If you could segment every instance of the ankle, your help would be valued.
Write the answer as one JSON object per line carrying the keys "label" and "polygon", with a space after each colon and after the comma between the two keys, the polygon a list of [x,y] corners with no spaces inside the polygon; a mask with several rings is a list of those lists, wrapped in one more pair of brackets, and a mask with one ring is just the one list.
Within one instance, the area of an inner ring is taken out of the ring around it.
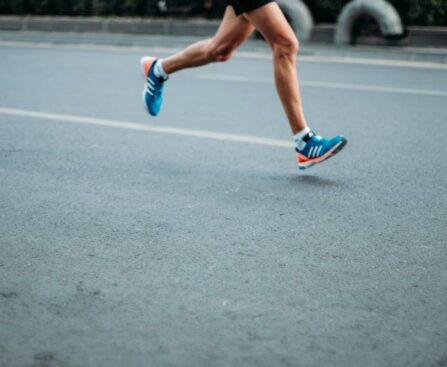
{"label": "ankle", "polygon": [[163,61],[164,60],[160,59],[158,60],[157,60],[155,65],[154,68],[154,75],[158,78],[162,78],[160,79],[166,80],[170,77],[169,76],[166,72],[163,67]]}
{"label": "ankle", "polygon": [[298,150],[302,150],[305,148],[306,144],[307,141],[311,134],[313,134],[310,128],[308,127],[306,127],[293,136],[293,139],[295,143]]}

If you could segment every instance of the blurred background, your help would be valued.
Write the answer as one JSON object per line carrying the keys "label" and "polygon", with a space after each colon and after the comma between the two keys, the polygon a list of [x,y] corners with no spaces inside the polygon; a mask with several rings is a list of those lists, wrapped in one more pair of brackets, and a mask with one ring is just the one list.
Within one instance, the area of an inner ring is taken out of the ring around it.
{"label": "blurred background", "polygon": [[[213,35],[218,23],[211,23],[222,16],[225,8],[225,0],[42,0],[38,1],[24,0],[0,0],[0,30],[51,31],[103,32],[114,33],[155,34],[207,36]],[[277,0],[278,3],[302,42],[307,42],[344,45],[352,44],[424,47],[447,47],[447,0],[333,0]],[[110,20],[119,19],[121,25],[117,27],[101,24],[97,20],[96,29],[91,23],[92,16]],[[85,22],[90,22],[85,28],[80,22],[69,25],[67,20],[60,26],[60,17],[78,17]],[[29,16],[49,16],[53,18],[37,21],[22,23]],[[173,22],[177,22],[177,30],[171,28]],[[162,22],[156,27],[154,21]],[[194,26],[194,21],[203,22]],[[127,27],[122,24],[127,21]]]}
{"label": "blurred background", "polygon": [[[201,15],[212,18],[221,16],[226,3],[222,0],[39,0],[0,0],[0,14],[43,15],[99,16],[150,16],[183,15]],[[396,8],[405,25],[447,26],[447,0],[390,0],[389,2]],[[316,23],[334,23],[343,6],[350,0],[303,0],[311,11]]]}

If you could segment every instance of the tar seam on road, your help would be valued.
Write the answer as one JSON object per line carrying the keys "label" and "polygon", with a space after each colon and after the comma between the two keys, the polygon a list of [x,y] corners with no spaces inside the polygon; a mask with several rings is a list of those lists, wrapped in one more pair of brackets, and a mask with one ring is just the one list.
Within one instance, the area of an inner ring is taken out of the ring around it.
{"label": "tar seam on road", "polygon": [[[441,97],[447,97],[447,91],[429,90],[425,90],[393,87],[372,85],[363,85],[357,84],[337,83],[310,81],[300,81],[300,85],[306,87],[310,87],[334,89],[350,90],[374,92],[405,94]],[[261,78],[232,75],[210,74],[198,74],[196,78],[211,80],[222,81],[237,82],[266,83],[268,84],[273,83],[273,80],[268,78]]]}
{"label": "tar seam on road", "polygon": [[244,143],[252,144],[285,148],[291,148],[295,146],[291,141],[258,137],[254,136],[223,133],[201,130],[188,129],[165,126],[157,126],[133,122],[94,118],[60,114],[0,107],[0,114],[20,117],[24,117],[54,121],[101,126],[157,133],[179,135],[207,139]]}
{"label": "tar seam on road", "polygon": [[[25,41],[0,41],[0,47],[34,48],[47,49],[69,49],[78,50],[119,52],[154,53],[171,54],[180,51],[182,48],[164,47],[150,47],[122,45],[109,45],[76,43],[63,43],[65,44],[46,42],[40,42],[36,43]],[[413,68],[436,69],[447,69],[447,64],[442,63],[419,61],[393,60],[387,59],[344,56],[316,55],[299,55],[298,57],[300,62],[319,63],[352,64],[375,66],[402,67]],[[271,53],[260,51],[237,51],[233,57],[239,58],[258,59],[271,60]]]}

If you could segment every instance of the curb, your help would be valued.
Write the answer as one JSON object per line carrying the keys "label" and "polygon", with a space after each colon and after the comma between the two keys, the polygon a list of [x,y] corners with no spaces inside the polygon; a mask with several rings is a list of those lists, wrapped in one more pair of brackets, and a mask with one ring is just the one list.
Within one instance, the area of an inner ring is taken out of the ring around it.
{"label": "curb", "polygon": [[217,20],[196,19],[148,18],[111,18],[89,17],[54,17],[48,16],[38,17],[0,16],[0,30],[7,31],[36,31],[59,32],[95,32],[108,33],[141,34],[174,35],[207,36],[214,35],[221,21]]}
{"label": "curb", "polygon": [[[0,16],[0,30],[7,31],[36,31],[59,32],[116,33],[129,34],[167,35],[198,36],[207,37],[214,35],[221,21],[201,18],[121,18],[81,17],[25,16]],[[366,37],[357,39],[361,44],[384,46],[388,45],[411,47],[442,47],[447,48],[447,27],[426,27],[412,26],[407,28],[407,37],[397,41],[379,37]],[[337,25],[331,24],[320,24],[315,26],[310,41],[316,43],[333,44]]]}
{"label": "curb", "polygon": [[[361,37],[357,38],[358,43],[362,45],[379,46],[390,46],[413,47],[432,47],[447,48],[447,27],[430,27],[410,26],[405,28],[407,33],[406,37],[398,40],[385,38],[377,36]],[[336,33],[336,25],[330,24],[320,24],[315,27],[311,38],[311,42],[317,43],[332,44]]]}

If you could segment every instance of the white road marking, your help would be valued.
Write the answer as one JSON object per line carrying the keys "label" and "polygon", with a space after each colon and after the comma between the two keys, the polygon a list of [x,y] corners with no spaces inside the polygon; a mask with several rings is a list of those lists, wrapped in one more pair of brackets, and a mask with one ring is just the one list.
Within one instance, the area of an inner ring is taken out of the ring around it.
{"label": "white road marking", "polygon": [[351,64],[375,66],[381,66],[402,67],[413,68],[436,69],[447,69],[447,64],[443,63],[420,61],[398,60],[362,57],[342,56],[314,55],[299,55],[298,58],[300,62],[319,63]]}
{"label": "white road marking", "polygon": [[[0,40],[0,47],[34,48],[45,49],[64,49],[77,50],[98,51],[121,52],[151,53],[154,54],[171,54],[182,50],[178,47],[158,47],[130,45],[108,45],[80,43],[62,43],[19,41],[10,41]],[[344,56],[314,55],[298,55],[299,62],[318,63],[353,64],[375,66],[384,66],[432,69],[447,69],[447,64],[439,62],[412,61],[406,60],[395,60],[375,58]],[[237,51],[233,56],[237,58],[245,58],[271,60],[272,57],[270,52],[258,51]]]}
{"label": "white road marking", "polygon": [[8,115],[22,117],[55,121],[61,123],[74,123],[101,126],[124,129],[150,132],[155,133],[179,135],[207,139],[235,142],[252,144],[285,148],[290,148],[294,147],[293,142],[285,140],[274,139],[245,135],[223,133],[201,130],[188,129],[165,126],[157,126],[133,122],[94,118],[44,112],[0,107],[0,115]]}
{"label": "white road marking", "polygon": [[[389,93],[406,94],[442,97],[447,97],[447,91],[416,89],[371,85],[366,85],[342,83],[336,83],[312,81],[300,81],[300,85],[306,87],[326,88],[331,89],[351,90]],[[262,78],[231,75],[209,74],[198,74],[197,77],[201,79],[215,80],[222,81],[241,82],[248,83],[246,82],[259,83],[272,84],[273,80],[269,78]]]}

